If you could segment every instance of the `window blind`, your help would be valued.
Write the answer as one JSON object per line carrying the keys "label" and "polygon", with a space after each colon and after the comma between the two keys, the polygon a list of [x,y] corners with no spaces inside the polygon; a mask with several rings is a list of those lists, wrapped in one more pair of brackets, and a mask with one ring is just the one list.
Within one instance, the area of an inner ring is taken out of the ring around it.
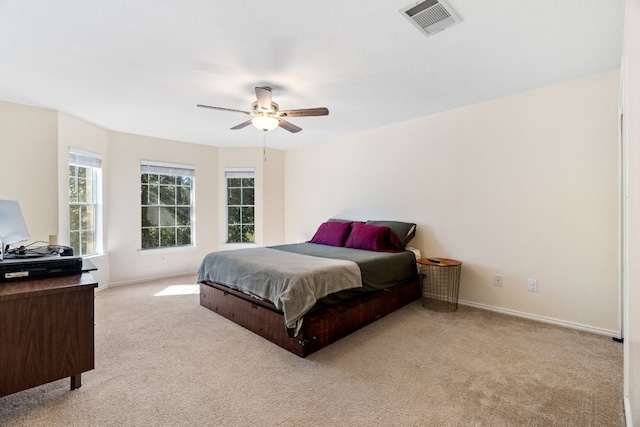
{"label": "window blind", "polygon": [[178,176],[186,176],[195,177],[195,171],[194,167],[178,165],[162,164],[158,163],[142,162],[141,165],[141,173],[145,173],[165,175]]}
{"label": "window blind", "polygon": [[69,156],[69,164],[77,166],[97,168],[101,168],[101,156],[96,154],[88,153],[82,153],[74,151],[70,151]]}
{"label": "window blind", "polygon": [[256,173],[252,170],[229,170],[225,171],[225,177],[226,179],[235,178],[254,178],[255,174]]}

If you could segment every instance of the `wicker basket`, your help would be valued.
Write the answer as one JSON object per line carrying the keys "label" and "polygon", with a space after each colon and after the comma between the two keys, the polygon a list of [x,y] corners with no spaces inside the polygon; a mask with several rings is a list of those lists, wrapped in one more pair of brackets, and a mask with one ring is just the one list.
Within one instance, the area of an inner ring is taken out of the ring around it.
{"label": "wicker basket", "polygon": [[423,288],[423,307],[434,311],[449,312],[456,311],[458,306],[458,301],[461,267],[462,263],[460,261],[441,258],[423,258],[417,261],[421,266],[421,273]]}

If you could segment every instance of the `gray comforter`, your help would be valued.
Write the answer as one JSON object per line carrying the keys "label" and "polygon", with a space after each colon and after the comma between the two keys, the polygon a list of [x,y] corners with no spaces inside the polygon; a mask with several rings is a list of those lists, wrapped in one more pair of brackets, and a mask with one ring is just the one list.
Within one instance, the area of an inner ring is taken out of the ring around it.
{"label": "gray comforter", "polygon": [[271,301],[278,309],[283,311],[287,328],[295,329],[296,335],[302,323],[302,317],[319,299],[336,292],[348,289],[362,287],[361,270],[355,262],[302,254],[270,248],[250,248],[246,249],[222,251],[210,253],[204,258],[198,273],[198,282],[209,281],[221,284]]}
{"label": "gray comforter", "polygon": [[415,278],[417,272],[415,255],[410,251],[394,252],[379,252],[309,243],[295,243],[273,246],[273,249],[326,258],[347,260],[355,262],[359,267],[361,271],[363,287],[353,290],[360,292],[369,292],[387,288]]}

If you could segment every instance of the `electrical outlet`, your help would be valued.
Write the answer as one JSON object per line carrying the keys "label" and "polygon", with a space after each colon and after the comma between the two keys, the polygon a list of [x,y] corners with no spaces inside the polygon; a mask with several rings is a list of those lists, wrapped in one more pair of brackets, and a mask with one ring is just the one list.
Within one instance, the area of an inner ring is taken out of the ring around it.
{"label": "electrical outlet", "polygon": [[537,292],[538,290],[538,283],[536,279],[528,279],[528,291],[531,292]]}
{"label": "electrical outlet", "polygon": [[498,274],[495,274],[494,276],[494,280],[493,282],[494,286],[502,287],[503,283],[503,276]]}
{"label": "electrical outlet", "polygon": [[166,262],[166,258],[165,255],[161,255],[161,262]]}

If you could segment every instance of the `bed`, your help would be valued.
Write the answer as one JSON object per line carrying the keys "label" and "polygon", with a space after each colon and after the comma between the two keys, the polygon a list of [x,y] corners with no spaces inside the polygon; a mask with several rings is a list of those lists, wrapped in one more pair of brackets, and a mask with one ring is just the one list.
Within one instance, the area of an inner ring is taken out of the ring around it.
{"label": "bed", "polygon": [[415,234],[415,224],[395,221],[378,221],[356,222],[332,219],[320,225],[312,240],[303,243],[214,252],[207,255],[203,260],[198,273],[201,305],[244,327],[301,357],[305,357],[376,320],[421,297],[422,293],[414,253],[405,247]]}

